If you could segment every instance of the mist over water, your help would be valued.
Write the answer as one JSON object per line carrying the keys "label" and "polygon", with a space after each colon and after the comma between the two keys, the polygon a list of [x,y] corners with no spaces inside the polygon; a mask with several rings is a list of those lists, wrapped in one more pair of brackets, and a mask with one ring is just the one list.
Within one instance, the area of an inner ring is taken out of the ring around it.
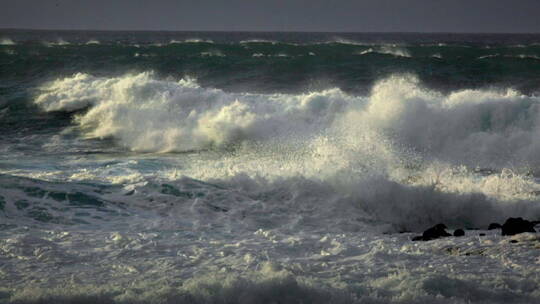
{"label": "mist over water", "polygon": [[[519,247],[509,247],[508,241],[492,231],[485,239],[471,236],[411,244],[411,234],[443,221],[450,228],[481,228],[512,216],[540,219],[539,190],[540,114],[539,75],[540,37],[519,35],[355,35],[252,33],[46,33],[14,32],[0,33],[0,79],[0,182],[0,270],[3,274],[0,301],[18,303],[66,302],[161,303],[532,303],[538,300],[537,236],[519,236]],[[60,286],[71,285],[70,293]]]}

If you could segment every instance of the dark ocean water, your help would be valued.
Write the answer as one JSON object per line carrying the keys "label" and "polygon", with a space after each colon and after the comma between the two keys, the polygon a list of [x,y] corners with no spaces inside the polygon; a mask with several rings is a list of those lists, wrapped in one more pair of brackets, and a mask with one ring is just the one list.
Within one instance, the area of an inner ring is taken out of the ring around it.
{"label": "dark ocean water", "polygon": [[[338,87],[348,91],[366,91],[375,81],[396,73],[413,73],[430,86],[440,89],[470,88],[494,85],[512,86],[527,92],[537,91],[540,49],[540,36],[533,34],[512,35],[498,34],[372,34],[337,33],[258,33],[240,32],[236,33],[216,32],[100,32],[2,31],[0,35],[15,45],[2,45],[0,77],[4,83],[15,85],[83,72],[99,75],[119,75],[129,72],[153,70],[161,76],[180,78],[187,76],[195,77],[201,84],[231,90],[246,90],[264,92],[294,92],[332,87]],[[11,85],[3,85],[4,90],[14,89]]]}
{"label": "dark ocean water", "polygon": [[412,234],[442,221],[452,229],[467,227],[485,229],[489,223],[514,215],[540,220],[540,34],[291,33],[209,32],[116,32],[0,30],[0,303],[317,303],[537,303],[539,298],[538,238],[534,235],[522,236],[515,247],[492,230],[484,240],[468,230],[466,237],[410,245]]}

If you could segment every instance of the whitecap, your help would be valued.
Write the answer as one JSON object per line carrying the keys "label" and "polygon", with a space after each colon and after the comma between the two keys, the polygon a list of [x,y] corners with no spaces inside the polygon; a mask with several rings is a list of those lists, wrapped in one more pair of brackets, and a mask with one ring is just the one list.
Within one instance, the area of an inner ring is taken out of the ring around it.
{"label": "whitecap", "polygon": [[6,46],[15,45],[17,44],[11,39],[9,38],[3,38],[1,39],[0,40],[0,45]]}

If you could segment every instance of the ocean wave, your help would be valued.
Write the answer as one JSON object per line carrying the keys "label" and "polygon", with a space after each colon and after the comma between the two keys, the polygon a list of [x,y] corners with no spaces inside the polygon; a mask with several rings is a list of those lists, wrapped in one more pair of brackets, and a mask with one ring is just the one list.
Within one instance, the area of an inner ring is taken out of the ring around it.
{"label": "ocean wave", "polygon": [[101,44],[100,41],[99,41],[95,39],[92,39],[88,41],[87,40],[86,45],[97,45]]}
{"label": "ocean wave", "polygon": [[202,52],[199,54],[203,57],[225,57],[226,55],[221,51],[217,49],[212,49],[214,50],[210,50],[203,52]]}
{"label": "ocean wave", "polygon": [[211,43],[209,44],[215,43],[212,40],[208,39],[192,38],[190,39],[183,40],[185,41],[183,42],[190,43]]}
{"label": "ocean wave", "polygon": [[348,45],[361,46],[372,45],[370,44],[364,43],[362,42],[349,39],[347,39],[339,37],[336,37],[328,41],[323,42],[323,44],[341,44]]}
{"label": "ocean wave", "polygon": [[[128,284],[113,281],[102,284],[81,281],[65,283],[63,287],[25,286],[10,290],[7,295],[11,303],[25,304],[44,303],[65,303],[82,304],[86,303],[135,304],[209,304],[224,303],[247,304],[255,303],[266,304],[280,303],[285,304],[310,303],[317,304],[329,303],[342,304],[429,304],[504,303],[508,303],[508,298],[516,299],[516,303],[534,303],[538,296],[533,288],[524,288],[538,283],[538,278],[531,273],[528,279],[519,278],[517,274],[494,274],[491,278],[491,283],[478,273],[472,272],[465,274],[446,274],[441,271],[434,272],[433,268],[442,268],[435,260],[433,265],[425,266],[411,260],[411,264],[418,265],[417,269],[405,269],[409,266],[396,266],[386,259],[400,255],[393,249],[376,242],[372,242],[373,249],[354,257],[354,261],[339,261],[334,263],[346,270],[348,275],[332,272],[338,278],[330,278],[322,284],[305,273],[309,269],[325,269],[324,273],[329,275],[329,266],[318,268],[313,265],[324,265],[322,261],[308,259],[312,267],[299,268],[299,264],[291,265],[269,261],[260,263],[257,270],[244,271],[244,275],[226,274],[221,271],[214,274],[198,274],[191,278],[185,279],[159,277],[155,280],[144,278],[137,269],[139,265],[113,265],[118,277],[126,277],[131,270],[131,276],[139,278],[136,282]],[[366,274],[358,274],[358,268],[369,262],[390,267],[392,272],[384,274],[377,270]],[[438,254],[440,259],[456,264],[451,258]],[[239,259],[238,263],[250,265],[249,259],[250,255],[246,254],[247,263]],[[405,246],[401,249],[412,256],[411,249]],[[356,275],[349,274],[354,264],[356,265]],[[475,255],[486,249],[470,250]],[[519,292],[511,286],[525,286]],[[164,267],[161,257],[157,266]],[[500,281],[508,283],[501,286],[496,284]],[[72,278],[85,276],[80,274],[74,274]],[[159,273],[167,268],[157,268]],[[427,249],[422,249],[428,256]]]}
{"label": "ocean wave", "polygon": [[[493,215],[492,205],[478,194],[461,201],[449,200],[442,195],[423,197],[402,195],[414,192],[395,192],[395,187],[374,180],[367,188],[356,187],[355,193],[372,192],[380,207],[366,196],[371,205],[363,205],[365,201],[320,182],[297,177],[264,184],[261,179],[248,179],[244,174],[217,184],[182,178],[160,183],[141,183],[125,187],[68,183],[52,183],[2,176],[1,198],[11,195],[8,204],[0,205],[3,233],[9,236],[0,240],[0,250],[12,266],[2,289],[2,300],[12,303],[202,303],[341,303],[467,303],[489,299],[489,303],[507,303],[509,294],[525,303],[533,303],[540,296],[534,287],[516,291],[515,286],[536,286],[539,279],[533,275],[536,269],[527,267],[536,256],[530,247],[538,244],[538,237],[531,233],[513,237],[520,245],[508,244],[509,239],[492,231],[479,242],[476,230],[468,230],[465,237],[410,243],[410,233],[383,235],[379,224],[368,214],[393,213],[417,229],[426,223],[414,224],[417,214],[425,214],[424,220],[438,221],[441,213],[461,219]],[[36,273],[17,270],[37,267],[45,279],[22,286],[20,282],[28,282]],[[67,218],[78,223],[58,223],[44,211],[68,214]],[[505,273],[506,263],[491,263],[511,257],[515,272]],[[520,210],[522,206],[506,202],[506,211],[517,213],[536,209]],[[472,273],[470,261],[465,257],[472,255],[480,264]],[[27,213],[35,222],[25,221],[15,213]],[[446,271],[450,262],[453,270],[450,275]],[[73,265],[58,271],[58,265]]]}
{"label": "ocean wave", "polygon": [[248,40],[244,40],[240,41],[240,44],[260,43],[267,43],[275,45],[276,44],[280,43],[279,41],[264,39],[246,39]]}
{"label": "ocean wave", "polygon": [[380,54],[391,55],[397,57],[408,57],[410,58],[411,56],[407,49],[398,47],[384,46],[380,46],[382,47],[374,48],[370,48],[366,50],[357,53],[355,53],[359,55],[372,54]]}
{"label": "ocean wave", "polygon": [[534,55],[521,54],[516,56],[510,56],[514,58],[515,58],[515,57],[523,59],[529,59],[540,60],[540,56]]}
{"label": "ocean wave", "polygon": [[15,45],[17,44],[11,39],[9,38],[3,38],[1,39],[0,40],[0,45],[4,46]]}
{"label": "ocean wave", "polygon": [[174,39],[169,42],[169,44],[174,44],[191,43],[200,43],[213,44],[214,42],[214,41],[210,39],[194,38],[187,38],[189,39],[182,40],[178,40]]}
{"label": "ocean wave", "polygon": [[151,73],[140,74],[114,78],[105,78],[95,77],[85,74],[78,74],[72,77],[58,80],[44,87],[41,95],[37,97],[36,103],[48,111],[72,111],[89,107],[89,112],[77,117],[77,122],[89,137],[102,138],[111,136],[117,139],[123,145],[135,151],[156,151],[167,152],[204,149],[213,146],[224,146],[245,140],[263,140],[286,134],[311,130],[327,126],[341,109],[353,98],[336,89],[327,91],[301,95],[275,94],[271,95],[226,93],[221,90],[201,88],[194,81],[184,80],[177,82],[164,81],[155,79]]}
{"label": "ocean wave", "polygon": [[523,59],[527,59],[540,60],[540,57],[536,55],[522,54],[516,55],[512,55],[492,54],[488,54],[490,55],[486,55],[478,57],[478,59],[482,59],[501,58],[499,57],[506,58]]}
{"label": "ocean wave", "polygon": [[446,43],[423,43],[419,45],[425,47],[443,47],[450,46],[455,47],[460,45],[456,45],[452,44],[450,45]]}
{"label": "ocean wave", "polygon": [[[214,181],[245,192],[256,191],[246,196],[258,197],[261,193],[295,193],[295,202],[305,201],[312,205],[320,201],[321,207],[336,199],[349,206],[360,205],[362,210],[380,220],[405,229],[417,229],[438,221],[457,224],[483,225],[508,215],[540,215],[536,194],[540,190],[530,173],[537,175],[540,171],[538,139],[540,135],[540,97],[521,95],[515,90],[464,90],[443,94],[424,88],[416,77],[409,75],[395,75],[377,83],[368,96],[351,96],[337,89],[301,94],[270,94],[230,93],[217,89],[200,87],[194,80],[185,79],[177,82],[157,79],[151,72],[117,77],[97,77],[86,74],[79,74],[44,85],[35,102],[46,111],[65,111],[86,110],[76,115],[74,121],[87,138],[113,138],[121,145],[133,151],[165,152],[214,150],[220,161],[196,163],[183,169],[183,174],[204,181]],[[499,173],[483,176],[476,173],[476,168],[488,168]],[[319,193],[313,189],[327,189]]]}
{"label": "ocean wave", "polygon": [[[266,55],[262,53],[254,53],[253,52],[252,57],[287,57],[294,57],[290,55],[282,52],[279,53],[275,54],[270,54]],[[314,56],[314,54],[310,52],[308,55],[310,56]],[[302,56],[301,54],[300,56]]]}
{"label": "ocean wave", "polygon": [[49,47],[56,46],[63,46],[70,45],[71,43],[61,38],[60,38],[55,41],[44,41],[43,43],[44,45]]}
{"label": "ocean wave", "polygon": [[5,51],[4,49],[4,53],[8,55],[13,56],[19,54],[14,50],[10,49],[6,49]]}
{"label": "ocean wave", "polygon": [[333,303],[352,304],[357,302],[353,294],[336,288],[331,288],[324,286],[312,286],[309,281],[294,277],[290,271],[283,269],[276,263],[262,263],[261,269],[245,276],[219,274],[214,276],[210,275],[202,275],[184,280],[179,288],[171,286],[162,286],[163,282],[157,285],[149,281],[139,282],[134,288],[109,285],[77,284],[70,286],[71,292],[66,292],[65,288],[31,288],[18,290],[11,295],[11,302],[24,304],[37,303],[111,303],[141,303],[185,304],[228,303],[248,304],[253,303],[269,304],[274,303],[290,304],[307,302],[316,304]]}
{"label": "ocean wave", "polygon": [[539,135],[539,97],[522,95],[515,90],[464,90],[445,95],[423,88],[417,79],[411,76],[394,76],[380,82],[374,86],[369,96],[350,96],[338,89],[296,95],[271,94],[228,93],[218,89],[202,88],[194,81],[183,80],[175,82],[156,79],[151,72],[110,78],[80,74],[53,82],[42,87],[42,92],[35,100],[45,111],[73,111],[89,107],[89,111],[77,116],[76,121],[88,137],[102,138],[113,137],[121,144],[135,151],[159,151],[163,152],[193,150],[224,146],[243,142],[286,138],[290,136],[310,136],[336,127],[335,121],[358,120],[349,127],[360,129],[359,133],[372,131],[391,138],[400,144],[426,156],[454,163],[485,167],[504,167],[510,163],[540,169],[537,158],[540,148],[535,142]]}
{"label": "ocean wave", "polygon": [[502,55],[498,54],[487,54],[489,55],[484,55],[477,58],[479,59],[486,59],[499,57]]}

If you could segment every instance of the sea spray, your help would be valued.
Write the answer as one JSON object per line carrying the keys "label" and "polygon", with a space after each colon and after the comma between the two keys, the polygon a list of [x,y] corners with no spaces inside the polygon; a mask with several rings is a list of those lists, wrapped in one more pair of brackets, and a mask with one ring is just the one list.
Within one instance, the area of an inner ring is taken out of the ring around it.
{"label": "sea spray", "polygon": [[[333,191],[342,192],[351,206],[356,205],[379,220],[408,229],[417,228],[434,221],[447,221],[458,224],[483,225],[506,214],[539,213],[533,194],[537,189],[536,184],[521,177],[500,177],[507,190],[492,188],[496,176],[478,177],[474,172],[475,168],[505,168],[506,164],[521,160],[516,169],[533,168],[535,146],[510,148],[515,138],[536,137],[537,97],[518,94],[514,91],[466,90],[443,94],[424,88],[416,77],[409,75],[396,75],[378,82],[367,97],[349,95],[338,89],[295,95],[230,93],[217,89],[200,87],[194,80],[167,81],[157,79],[151,72],[112,78],[103,78],[80,74],[45,85],[35,102],[48,111],[88,109],[76,115],[75,120],[87,138],[111,137],[133,151],[202,151],[215,148],[219,159],[186,167],[182,171],[189,176],[221,184],[230,178],[247,174],[248,179],[262,177],[267,180],[258,181],[256,189],[273,189],[275,182],[303,177],[329,189],[322,197],[335,195]],[[505,146],[510,153],[504,154],[500,148]],[[242,183],[230,187],[243,189]],[[522,150],[532,154],[516,154]],[[466,169],[459,174],[459,165]]]}

